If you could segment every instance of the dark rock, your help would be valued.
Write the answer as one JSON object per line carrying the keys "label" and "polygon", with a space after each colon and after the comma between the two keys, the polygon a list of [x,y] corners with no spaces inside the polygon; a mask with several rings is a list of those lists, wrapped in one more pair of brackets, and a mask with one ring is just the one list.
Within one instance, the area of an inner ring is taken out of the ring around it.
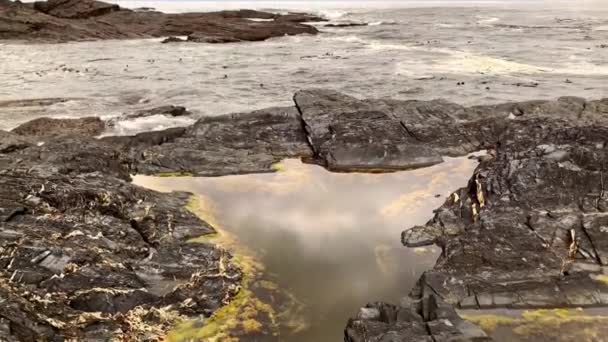
{"label": "dark rock", "polygon": [[[314,34],[318,32],[314,27],[302,24],[301,22],[318,20],[317,17],[301,14],[288,14],[284,16],[271,13],[247,10],[200,13],[167,14],[153,11],[135,11],[123,9],[116,5],[92,0],[55,0],[37,3],[33,6],[9,5],[0,6],[0,39],[13,39],[33,41],[56,42],[98,39],[126,39],[177,36],[192,36],[191,41],[235,42],[240,41],[257,41],[279,36],[305,33]],[[249,19],[269,19],[269,21],[258,22]]]}
{"label": "dark rock", "polygon": [[167,38],[162,41],[163,44],[169,43],[184,42],[188,40],[177,37],[172,36]]}
{"label": "dark rock", "polygon": [[305,13],[297,12],[291,12],[281,15],[275,15],[274,20],[277,21],[285,21],[301,23],[308,22],[316,22],[325,21],[324,18],[318,16]]}
{"label": "dark rock", "polygon": [[[161,194],[130,185],[130,173],[189,173],[208,176],[272,171],[272,164],[282,159],[299,157],[339,171],[385,171],[440,162],[442,155],[461,156],[473,151],[488,149],[466,187],[454,191],[427,224],[403,232],[402,241],[410,247],[436,243],[443,251],[434,268],[423,275],[405,302],[398,306],[381,303],[370,304],[348,323],[345,341],[481,341],[489,339],[479,328],[458,316],[454,309],[478,310],[515,308],[608,307],[608,285],[600,280],[608,260],[607,219],[608,197],[605,192],[606,138],[608,131],[608,99],[589,101],[569,96],[553,101],[532,101],[485,106],[465,107],[441,100],[425,101],[361,100],[331,91],[313,90],[296,93],[294,107],[266,109],[250,113],[201,118],[193,126],[122,137],[91,138],[93,134],[71,134],[72,127],[83,133],[90,131],[72,123],[26,124],[17,130],[30,136],[0,132],[0,282],[0,338],[8,340],[35,340],[47,336],[85,340],[102,337],[137,341],[162,334],[182,316],[209,315],[237,292],[241,275],[226,252],[209,244],[190,244],[187,239],[213,232],[213,228],[184,209],[188,194]],[[51,135],[38,137],[44,126]]]}
{"label": "dark rock", "polygon": [[[128,159],[119,149],[120,143],[108,140],[97,140],[84,134],[45,138],[44,144],[25,144],[17,148],[5,149],[0,155],[0,232],[0,339],[10,341],[57,340],[109,340],[114,339],[135,341],[159,338],[185,315],[209,315],[238,291],[240,272],[230,261],[230,254],[211,245],[187,243],[190,238],[214,232],[213,228],[185,209],[189,194],[162,194],[140,188],[129,183]],[[15,134],[5,133],[12,140]]]}
{"label": "dark rock", "polygon": [[71,19],[85,19],[104,15],[121,9],[118,5],[92,0],[48,0],[46,1],[42,1],[34,2],[34,9],[55,17]]}
{"label": "dark rock", "polygon": [[99,117],[84,117],[86,118],[72,119],[64,119],[42,118],[36,119],[23,124],[12,130],[13,133],[24,136],[40,137],[67,134],[72,135],[78,135],[95,136],[101,134],[105,129],[105,124]]}
{"label": "dark rock", "polygon": [[203,43],[229,43],[243,41],[262,41],[274,37],[278,37],[288,35],[294,35],[306,33],[311,34],[317,34],[317,29],[311,26],[306,25],[291,21],[273,20],[275,21],[253,22],[245,26],[240,22],[226,22],[220,26],[214,24],[206,26],[204,30],[198,30],[188,36],[188,41]]}
{"label": "dark rock", "polygon": [[294,98],[297,106],[301,113],[310,142],[314,150],[316,159],[330,170],[343,171],[388,171],[428,166],[442,162],[442,158],[437,152],[425,145],[421,144],[418,138],[409,132],[407,126],[403,125],[383,104],[362,101],[337,93],[320,90],[298,92]]}
{"label": "dark rock", "polygon": [[186,116],[192,114],[186,108],[181,106],[168,105],[166,106],[162,106],[150,109],[142,110],[138,111],[134,113],[123,115],[120,119],[131,119],[151,116],[158,115],[172,116],[173,117]]}
{"label": "dark rock", "polygon": [[334,23],[326,24],[323,26],[328,27],[342,28],[347,27],[357,27],[366,26],[369,24],[368,23],[348,22],[343,22],[339,23]]}
{"label": "dark rock", "polygon": [[14,133],[4,131],[0,131],[0,154],[4,154],[13,152],[17,150],[23,149],[32,145],[32,143],[29,139],[20,136]]}
{"label": "dark rock", "polygon": [[[468,120],[476,116],[486,116],[494,119],[475,121],[476,130],[493,132],[492,144],[496,149],[483,159],[466,187],[455,191],[427,225],[404,231],[402,239],[407,246],[416,247],[434,242],[444,250],[433,270],[426,272],[410,295],[412,299],[422,303],[421,315],[435,341],[444,340],[446,334],[452,338],[460,334],[436,319],[436,311],[424,309],[434,302],[470,310],[518,308],[523,309],[606,306],[608,296],[608,284],[593,279],[604,273],[606,245],[604,214],[607,199],[604,193],[603,172],[607,157],[604,138],[607,133],[605,100],[587,102],[577,98],[561,98],[556,101],[538,101],[469,108],[457,115]],[[393,327],[366,335],[367,340],[377,340]],[[490,141],[490,135],[482,132],[476,139]],[[411,323],[402,333],[407,334],[417,323]],[[588,329],[595,329],[593,323],[588,323]]]}
{"label": "dark rock", "polygon": [[182,172],[203,176],[212,176],[232,174],[260,172],[271,172],[273,164],[285,158],[310,157],[312,153],[306,140],[299,114],[293,106],[285,108],[271,108],[244,114],[233,114],[214,117],[204,117],[184,131],[176,129],[134,136],[126,144],[137,173],[154,174],[166,172]]}
{"label": "dark rock", "polygon": [[[486,334],[479,328],[461,319],[451,306],[437,300],[435,296],[430,294],[427,301],[411,301],[402,306],[397,306],[384,303],[377,303],[369,304],[360,310],[356,318],[349,321],[345,330],[345,342],[386,341],[402,341],[423,342],[446,341],[490,341]],[[424,318],[421,314],[422,310],[428,310],[433,318]]]}

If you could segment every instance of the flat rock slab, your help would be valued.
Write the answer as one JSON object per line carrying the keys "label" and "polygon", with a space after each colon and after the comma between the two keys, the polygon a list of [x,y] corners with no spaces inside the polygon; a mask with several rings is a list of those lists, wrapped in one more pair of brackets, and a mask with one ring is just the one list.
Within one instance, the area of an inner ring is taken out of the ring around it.
{"label": "flat rock slab", "polygon": [[433,165],[442,162],[441,156],[433,149],[419,143],[415,138],[408,134],[407,130],[400,122],[381,110],[376,110],[373,106],[342,94],[321,90],[300,91],[293,98],[302,116],[309,140],[315,152],[315,157],[329,169],[335,171],[386,171],[415,168]]}
{"label": "flat rock slab", "polygon": [[112,141],[119,141],[133,158],[132,163],[136,172],[147,174],[180,173],[201,176],[213,176],[261,172],[272,172],[272,165],[286,158],[309,158],[312,154],[301,126],[302,125],[298,112],[292,106],[283,108],[273,108],[247,113],[202,118],[192,126],[184,129],[172,129],[160,132],[142,134],[128,138],[108,138]]}

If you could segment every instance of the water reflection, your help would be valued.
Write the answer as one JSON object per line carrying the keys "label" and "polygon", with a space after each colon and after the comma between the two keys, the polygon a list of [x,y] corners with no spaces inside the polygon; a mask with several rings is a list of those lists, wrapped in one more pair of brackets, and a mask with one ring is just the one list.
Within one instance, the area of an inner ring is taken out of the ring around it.
{"label": "water reflection", "polygon": [[347,174],[331,173],[318,166],[303,164],[298,160],[285,160],[277,173],[230,176],[214,178],[160,178],[136,176],[134,182],[161,191],[179,190],[202,194],[214,203],[218,219],[229,232],[237,236],[242,244],[255,251],[265,266],[267,275],[281,287],[294,295],[304,306],[304,314],[308,329],[295,333],[283,330],[280,334],[290,341],[338,341],[343,339],[343,328],[348,317],[354,314],[360,306],[371,300],[398,302],[400,298],[407,294],[423,271],[432,267],[438,255],[436,248],[414,250],[405,248],[400,244],[400,233],[405,228],[424,223],[432,217],[432,210],[438,207],[452,191],[466,184],[477,164],[473,158],[446,158],[446,162],[429,168],[388,174]]}

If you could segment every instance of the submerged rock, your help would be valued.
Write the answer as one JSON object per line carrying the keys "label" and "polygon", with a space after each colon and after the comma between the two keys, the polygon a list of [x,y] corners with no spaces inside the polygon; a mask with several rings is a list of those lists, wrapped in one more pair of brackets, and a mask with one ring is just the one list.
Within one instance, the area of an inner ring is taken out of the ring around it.
{"label": "submerged rock", "polygon": [[174,43],[183,42],[187,41],[187,39],[183,39],[178,37],[173,36],[165,38],[162,42],[163,44],[170,43]]}
{"label": "submerged rock", "polygon": [[120,118],[128,119],[132,119],[151,116],[158,115],[162,115],[175,117],[192,115],[185,107],[181,106],[168,105],[166,106],[162,106],[150,109],[142,110],[129,114],[124,115]]}
{"label": "submerged rock", "polygon": [[333,27],[340,28],[349,27],[353,27],[368,26],[368,23],[350,22],[340,22],[338,23],[332,23],[324,25],[326,27]]}

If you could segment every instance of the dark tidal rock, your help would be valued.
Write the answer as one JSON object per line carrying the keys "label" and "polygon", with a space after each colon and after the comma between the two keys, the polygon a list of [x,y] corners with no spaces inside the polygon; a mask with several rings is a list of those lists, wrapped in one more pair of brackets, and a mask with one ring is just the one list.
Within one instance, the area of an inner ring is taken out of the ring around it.
{"label": "dark tidal rock", "polygon": [[[417,287],[410,294],[410,299],[420,304],[418,311],[427,326],[426,339],[435,341],[444,339],[433,330],[436,320],[424,307],[426,298],[434,295],[435,301],[455,308],[473,310],[500,309],[577,308],[608,307],[608,284],[594,279],[605,272],[608,235],[598,233],[606,230],[604,217],[608,198],[604,191],[604,166],[608,156],[605,139],[607,133],[605,100],[590,101],[574,98],[562,98],[557,101],[543,101],[476,107],[465,110],[477,115],[492,115],[493,120],[479,122],[477,140],[490,151],[489,157],[482,161],[466,187],[456,191],[425,226],[415,227],[403,233],[403,244],[413,247],[435,243],[444,250],[435,267],[422,276]],[[420,321],[414,320],[402,327],[384,323],[379,330],[377,321],[351,320],[346,330],[347,341],[379,341],[393,333],[407,334]],[[471,340],[461,330],[453,340],[458,341]],[[460,317],[446,318],[456,327]],[[585,328],[594,330],[600,327],[591,322]]]}
{"label": "dark tidal rock", "polygon": [[163,44],[172,43],[176,43],[183,42],[187,41],[187,39],[183,39],[178,37],[171,36],[166,38],[162,41]]}
{"label": "dark tidal rock", "polygon": [[342,28],[349,27],[356,27],[367,26],[368,24],[369,23],[350,22],[341,22],[339,23],[332,23],[324,25],[326,27]]}
{"label": "dark tidal rock", "polygon": [[126,153],[130,155],[135,172],[149,174],[156,174],[166,172],[180,172],[203,176],[214,176],[232,174],[260,172],[271,172],[273,164],[285,158],[309,157],[311,152],[302,129],[299,115],[293,106],[285,108],[271,108],[244,114],[233,114],[215,117],[206,117],[199,120],[192,126],[184,129],[171,129],[164,131],[139,134],[126,139],[121,137],[108,139],[121,142]]}
{"label": "dark tidal rock", "polygon": [[187,116],[191,114],[185,107],[181,106],[168,105],[166,106],[162,106],[150,109],[142,110],[129,114],[124,115],[120,118],[132,119],[151,116],[158,115],[173,116],[171,117]]}
{"label": "dark tidal rock", "polygon": [[180,319],[186,316],[211,314],[226,299],[236,294],[241,273],[231,262],[228,253],[211,245],[187,243],[190,238],[214,232],[213,228],[185,209],[189,194],[161,194],[129,184],[128,162],[116,146],[84,135],[45,137],[42,144],[31,144],[28,139],[9,132],[0,132],[0,242],[0,341],[26,341],[52,338],[56,340],[148,340],[160,336]]}
{"label": "dark tidal rock", "polygon": [[35,119],[23,124],[12,130],[13,133],[24,136],[39,137],[46,136],[67,134],[72,135],[81,135],[96,136],[102,133],[105,128],[105,124],[99,117],[84,117],[86,118],[72,119],[63,119],[43,118]]}
{"label": "dark tidal rock", "polygon": [[204,118],[190,126],[128,136],[94,139],[90,126],[69,121],[25,123],[13,132],[0,132],[0,299],[0,340],[34,340],[44,336],[85,340],[95,338],[141,340],[145,334],[162,335],[178,318],[211,313],[237,292],[241,275],[226,252],[211,245],[187,243],[191,237],[213,232],[213,228],[184,209],[188,194],[161,194],[129,184],[131,173],[159,174],[164,173],[209,176],[272,171],[272,164],[286,158],[301,158],[337,171],[385,172],[440,163],[442,155],[459,156],[484,149],[488,151],[466,187],[455,191],[427,224],[402,233],[403,244],[410,246],[439,245],[443,251],[435,267],[424,274],[403,304],[373,303],[364,308],[347,324],[345,341],[482,341],[490,338],[476,326],[458,316],[455,309],[480,310],[504,308],[608,307],[608,284],[595,279],[607,272],[608,250],[605,180],[608,99],[591,101],[567,96],[554,101],[535,101],[468,107],[440,100],[427,101],[361,100],[328,90],[307,90],[295,94],[295,106]]}
{"label": "dark tidal rock", "polygon": [[42,1],[34,2],[34,9],[49,15],[60,18],[77,19],[84,19],[99,16],[120,10],[119,5],[96,1],[68,0],[49,0],[47,1]]}
{"label": "dark tidal rock", "polygon": [[[100,39],[126,39],[177,36],[192,36],[191,41],[211,42],[257,41],[279,36],[307,33],[315,35],[318,31],[313,27],[301,23],[320,19],[318,17],[298,13],[283,15],[250,10],[197,13],[167,14],[154,11],[137,11],[121,8],[117,5],[91,0],[51,0],[37,2],[33,5],[8,2],[0,2],[0,39],[11,39],[32,41],[55,42]],[[257,22],[249,19],[269,19],[269,21]]]}

